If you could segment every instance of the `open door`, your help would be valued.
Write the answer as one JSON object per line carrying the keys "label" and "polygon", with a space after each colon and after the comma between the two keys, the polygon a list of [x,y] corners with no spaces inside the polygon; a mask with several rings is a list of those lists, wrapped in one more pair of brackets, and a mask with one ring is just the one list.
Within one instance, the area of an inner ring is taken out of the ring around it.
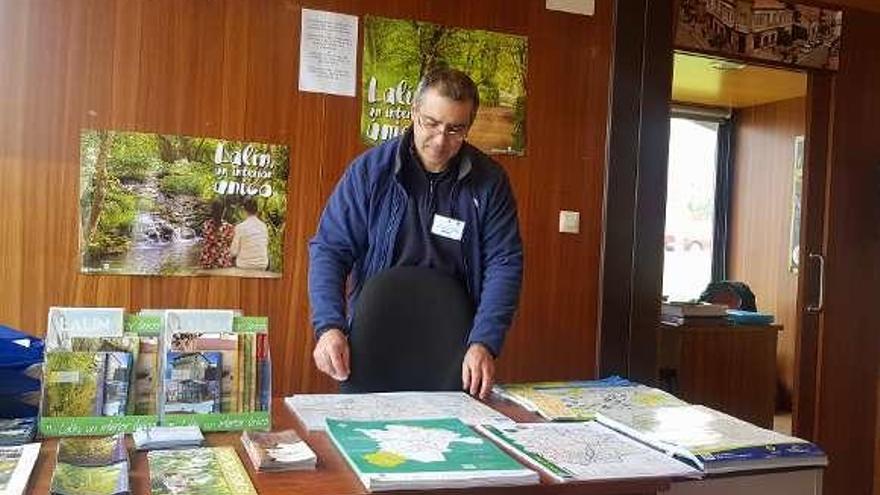
{"label": "open door", "polygon": [[827,169],[831,115],[832,88],[832,76],[826,73],[812,73],[808,79],[806,136],[803,178],[802,209],[800,245],[800,260],[801,274],[799,278],[797,302],[799,331],[796,344],[792,428],[796,436],[815,440],[816,424],[816,407],[818,399],[818,388],[820,324],[824,303],[824,274],[825,266],[824,239]]}

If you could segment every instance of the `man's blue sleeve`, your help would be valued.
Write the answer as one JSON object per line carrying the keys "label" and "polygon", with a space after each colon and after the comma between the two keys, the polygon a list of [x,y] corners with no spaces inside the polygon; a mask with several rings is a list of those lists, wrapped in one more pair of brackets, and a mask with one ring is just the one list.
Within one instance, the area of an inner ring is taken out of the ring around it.
{"label": "man's blue sleeve", "polygon": [[345,282],[355,263],[365,255],[367,248],[367,232],[368,186],[366,162],[358,160],[349,167],[337,185],[326,205],[320,220],[317,232],[309,244],[309,261],[308,284],[312,324],[317,337],[329,328],[337,328],[347,332],[345,309]]}
{"label": "man's blue sleeve", "polygon": [[494,356],[498,356],[503,345],[506,332],[510,326],[518,304],[522,280],[523,264],[522,244],[519,232],[515,200],[507,176],[503,175],[503,180],[499,180],[486,205],[485,219],[480,241],[483,267],[483,277],[480,301],[469,338],[469,344],[478,342],[487,346]]}

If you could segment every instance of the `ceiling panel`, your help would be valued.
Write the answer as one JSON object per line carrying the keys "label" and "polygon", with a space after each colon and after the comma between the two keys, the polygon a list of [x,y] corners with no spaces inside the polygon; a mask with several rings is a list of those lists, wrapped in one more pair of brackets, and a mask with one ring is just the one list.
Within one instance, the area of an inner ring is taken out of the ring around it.
{"label": "ceiling panel", "polygon": [[807,89],[807,77],[805,73],[729,62],[702,56],[680,53],[676,53],[674,64],[673,101],[678,102],[728,108],[742,108],[805,96]]}

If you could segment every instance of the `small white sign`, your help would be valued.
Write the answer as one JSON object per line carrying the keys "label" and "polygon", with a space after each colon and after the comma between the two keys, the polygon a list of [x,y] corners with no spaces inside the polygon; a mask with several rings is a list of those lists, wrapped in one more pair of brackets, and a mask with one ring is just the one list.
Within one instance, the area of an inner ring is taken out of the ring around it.
{"label": "small white sign", "polygon": [[464,221],[436,214],[434,216],[431,232],[436,235],[453,240],[460,241],[463,234],[465,223]]}
{"label": "small white sign", "polygon": [[358,26],[358,17],[350,15],[307,9],[302,9],[300,52],[299,91],[324,93],[355,97],[357,54]]}
{"label": "small white sign", "polygon": [[595,9],[595,0],[546,0],[546,9],[566,12],[574,14],[586,15],[593,16]]}

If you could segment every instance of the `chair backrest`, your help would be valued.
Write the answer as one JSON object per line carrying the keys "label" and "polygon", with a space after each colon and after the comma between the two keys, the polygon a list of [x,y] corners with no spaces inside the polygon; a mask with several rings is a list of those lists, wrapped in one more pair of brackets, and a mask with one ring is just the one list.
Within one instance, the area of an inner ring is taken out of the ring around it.
{"label": "chair backrest", "polygon": [[350,337],[351,371],[349,379],[341,384],[341,391],[351,393],[420,390],[430,391],[445,390],[461,390],[461,366],[474,314],[473,303],[461,283],[453,277],[432,269],[417,267],[394,267],[374,276],[366,282],[355,305]]}

